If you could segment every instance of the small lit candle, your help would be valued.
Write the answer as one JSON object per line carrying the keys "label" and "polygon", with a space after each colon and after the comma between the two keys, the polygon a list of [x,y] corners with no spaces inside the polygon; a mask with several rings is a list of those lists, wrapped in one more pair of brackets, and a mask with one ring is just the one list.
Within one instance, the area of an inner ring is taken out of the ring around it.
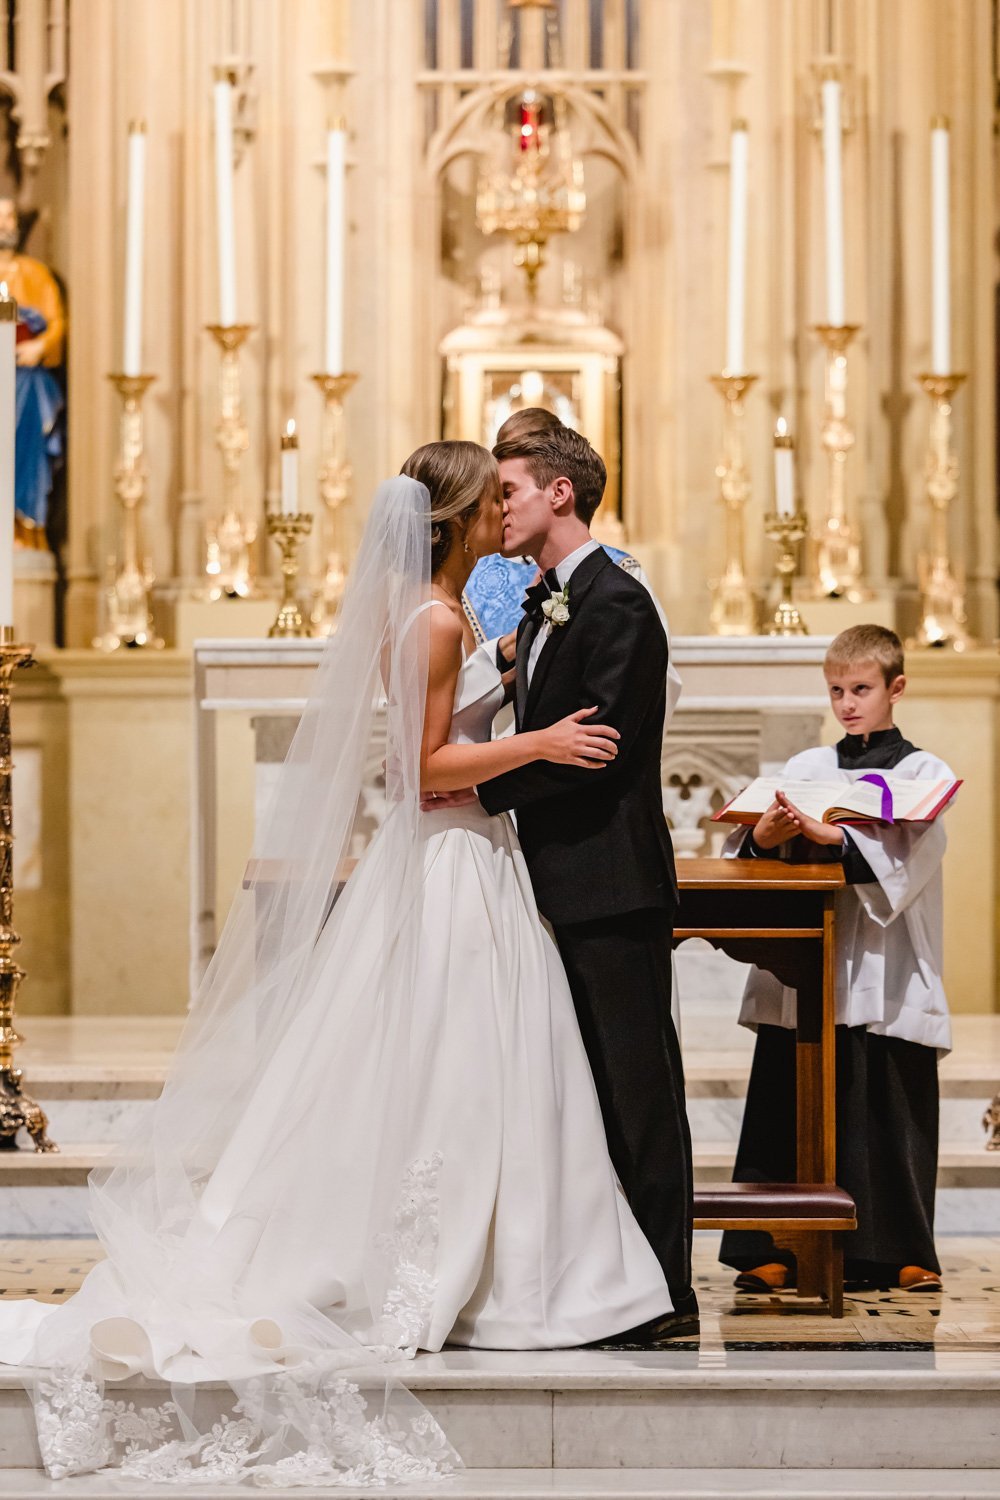
{"label": "small lit candle", "polygon": [[951,374],[949,187],[949,122],[944,116],[933,119],[931,133],[932,222],[932,373],[936,375]]}
{"label": "small lit candle", "polygon": [[796,508],[795,500],[794,445],[784,417],[778,417],[774,435],[774,455],[776,511],[779,516],[788,519],[794,516]]}
{"label": "small lit candle", "polygon": [[129,127],[128,149],[125,285],[123,348],[123,373],[128,376],[138,376],[141,372],[141,345],[143,289],[144,205],[146,138],[144,122],[136,122]]}
{"label": "small lit candle", "polygon": [[738,120],[733,123],[731,138],[729,204],[728,286],[725,373],[732,375],[745,373],[746,268],[747,244],[748,166],[748,129],[745,121]]}
{"label": "small lit candle", "polygon": [[18,309],[16,301],[9,295],[6,282],[0,282],[0,625],[13,625],[13,561],[15,518],[15,489],[16,373],[15,351]]}
{"label": "small lit candle", "polygon": [[841,83],[835,78],[826,78],[821,86],[825,216],[826,320],[829,325],[841,327],[845,322],[844,218],[843,211],[841,93]]}
{"label": "small lit candle", "polygon": [[341,121],[328,132],[327,142],[326,306],[325,372],[330,375],[343,374],[344,267],[346,230],[346,129]]}
{"label": "small lit candle", "polygon": [[214,85],[215,154],[219,287],[219,322],[226,327],[236,324],[235,224],[232,113],[232,86],[228,75],[220,71]]}
{"label": "small lit candle", "polygon": [[281,513],[286,516],[295,515],[298,511],[298,441],[293,420],[289,420],[281,440]]}

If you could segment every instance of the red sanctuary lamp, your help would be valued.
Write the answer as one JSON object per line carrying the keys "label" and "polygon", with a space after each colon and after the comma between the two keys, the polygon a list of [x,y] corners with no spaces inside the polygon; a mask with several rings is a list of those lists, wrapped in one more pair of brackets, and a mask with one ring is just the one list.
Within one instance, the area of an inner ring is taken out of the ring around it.
{"label": "red sanctuary lamp", "polygon": [[521,153],[536,152],[540,149],[539,129],[541,110],[541,104],[531,93],[523,95],[520,104],[520,131],[519,144]]}

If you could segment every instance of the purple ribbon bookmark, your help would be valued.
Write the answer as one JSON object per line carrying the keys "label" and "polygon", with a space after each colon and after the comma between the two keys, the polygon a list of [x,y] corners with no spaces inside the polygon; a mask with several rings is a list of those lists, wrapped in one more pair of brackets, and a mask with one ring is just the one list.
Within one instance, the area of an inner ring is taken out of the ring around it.
{"label": "purple ribbon bookmark", "polygon": [[894,823],[892,792],[884,777],[876,773],[867,773],[860,776],[858,780],[871,783],[881,788],[882,792],[881,813],[882,820],[890,824]]}

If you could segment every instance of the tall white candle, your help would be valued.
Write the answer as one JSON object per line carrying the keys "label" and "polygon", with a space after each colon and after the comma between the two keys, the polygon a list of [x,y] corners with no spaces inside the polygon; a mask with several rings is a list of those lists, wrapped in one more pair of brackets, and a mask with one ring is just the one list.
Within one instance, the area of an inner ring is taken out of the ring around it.
{"label": "tall white candle", "polygon": [[298,513],[298,439],[295,432],[295,422],[290,420],[281,439],[281,511],[284,516],[292,515]]}
{"label": "tall white candle", "polygon": [[793,440],[788,431],[787,424],[783,417],[778,418],[774,435],[774,470],[776,511],[779,516],[790,518],[795,514],[795,492],[794,449]]}
{"label": "tall white candle", "polygon": [[225,327],[236,323],[235,227],[233,167],[232,86],[228,76],[217,77],[213,90],[215,129],[215,159],[219,288],[219,321]]}
{"label": "tall white candle", "polygon": [[14,501],[16,403],[16,362],[15,358],[17,302],[9,296],[6,283],[0,281],[0,625],[13,625],[13,557],[15,524]]}
{"label": "tall white candle", "polygon": [[845,321],[844,223],[843,216],[841,83],[835,78],[824,79],[821,87],[825,217],[826,321],[833,326],[843,326]]}
{"label": "tall white candle", "polygon": [[327,189],[325,373],[335,375],[343,373],[343,320],[346,223],[345,205],[346,195],[346,130],[339,121],[327,134]]}
{"label": "tall white candle", "polygon": [[731,136],[729,198],[728,285],[725,371],[729,374],[742,374],[746,372],[745,351],[747,226],[748,194],[748,130],[745,120],[734,121]]}
{"label": "tall white candle", "polygon": [[144,122],[137,122],[130,125],[128,143],[128,159],[123,357],[122,369],[127,376],[140,375],[142,358],[141,347],[143,290],[144,210],[146,139]]}
{"label": "tall white candle", "polygon": [[932,122],[931,141],[932,217],[932,374],[951,375],[950,277],[949,170],[949,156],[950,140],[948,119],[940,116]]}

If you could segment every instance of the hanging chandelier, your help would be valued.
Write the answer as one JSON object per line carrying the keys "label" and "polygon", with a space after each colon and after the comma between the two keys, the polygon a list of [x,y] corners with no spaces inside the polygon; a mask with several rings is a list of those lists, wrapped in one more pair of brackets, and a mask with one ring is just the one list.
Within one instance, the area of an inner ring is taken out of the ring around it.
{"label": "hanging chandelier", "polygon": [[[515,264],[525,272],[530,298],[536,298],[539,273],[545,263],[544,249],[552,235],[576,231],[580,227],[586,208],[582,160],[574,154],[567,122],[565,100],[559,93],[544,94],[534,87],[525,87],[519,94],[507,95],[498,102],[496,149],[478,177],[476,208],[477,222],[484,235],[503,234],[513,240]],[[513,9],[544,9],[550,66],[560,67],[558,27],[547,0],[510,0]],[[512,28],[507,31],[506,66],[511,68]]]}

